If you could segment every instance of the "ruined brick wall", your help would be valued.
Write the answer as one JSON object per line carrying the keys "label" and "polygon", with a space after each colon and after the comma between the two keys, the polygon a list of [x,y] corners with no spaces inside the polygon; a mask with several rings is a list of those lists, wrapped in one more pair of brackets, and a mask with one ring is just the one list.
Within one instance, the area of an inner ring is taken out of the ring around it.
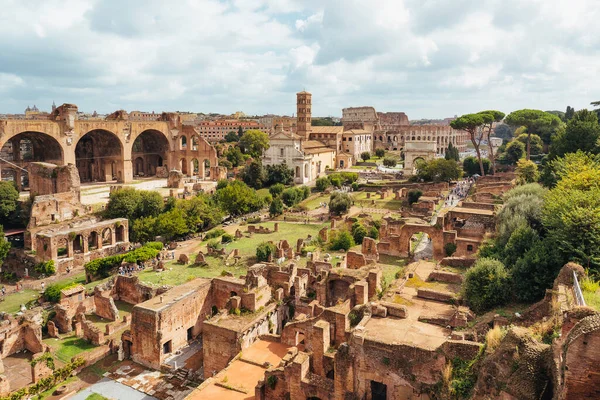
{"label": "ruined brick wall", "polygon": [[598,367],[598,360],[600,360],[600,313],[584,318],[576,324],[568,335],[565,343],[563,347],[563,354],[564,388],[557,398],[562,399],[585,399],[600,398],[600,370]]}
{"label": "ruined brick wall", "polygon": [[245,281],[240,279],[234,278],[214,278],[212,282],[213,299],[214,303],[218,309],[223,309],[227,307],[229,299],[232,295],[237,296],[241,296],[244,292],[245,285]]}
{"label": "ruined brick wall", "polygon": [[352,269],[357,269],[362,267],[366,265],[367,263],[365,256],[361,253],[353,251],[349,251],[346,256],[346,262],[347,268]]}
{"label": "ruined brick wall", "polygon": [[114,302],[113,298],[103,295],[100,291],[96,290],[94,294],[93,298],[95,309],[95,314],[102,318],[106,319],[110,321],[116,321],[119,316],[119,312]]}
{"label": "ruined brick wall", "polygon": [[133,361],[148,367],[158,369],[160,366],[161,353],[162,351],[160,339],[160,334],[158,331],[159,323],[158,319],[159,317],[157,313],[143,308],[133,307],[131,327],[132,343],[131,353]]}
{"label": "ruined brick wall", "polygon": [[237,332],[208,323],[204,325],[203,334],[203,345],[204,377],[206,378],[212,376],[215,371],[217,372],[226,367],[233,357],[241,351],[241,345]]}
{"label": "ruined brick wall", "polygon": [[38,353],[43,351],[45,347],[42,341],[41,321],[41,314],[35,313],[36,314],[28,313],[23,320],[17,319],[10,317],[2,321],[0,325],[0,337],[4,338],[1,350],[0,358],[4,358],[21,351],[25,349],[33,353]]}
{"label": "ruined brick wall", "polygon": [[162,344],[170,340],[173,353],[188,343],[188,329],[191,329],[191,336],[195,337],[202,333],[204,322],[211,313],[211,309],[214,302],[210,282],[204,282],[193,293],[184,297],[171,307],[161,310],[159,313],[158,329],[161,342],[161,363],[166,355],[162,353]]}
{"label": "ruined brick wall", "polygon": [[140,282],[138,276],[116,276],[111,295],[116,300],[120,300],[130,304],[137,304],[143,302],[167,291],[170,287],[154,287]]}

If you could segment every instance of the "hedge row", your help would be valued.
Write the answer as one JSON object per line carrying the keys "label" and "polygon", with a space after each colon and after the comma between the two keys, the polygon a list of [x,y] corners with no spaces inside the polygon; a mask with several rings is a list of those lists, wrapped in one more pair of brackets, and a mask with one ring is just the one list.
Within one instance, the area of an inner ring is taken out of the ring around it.
{"label": "hedge row", "polygon": [[123,261],[130,263],[144,262],[156,257],[163,248],[163,244],[160,242],[148,242],[143,246],[130,252],[97,259],[90,261],[83,266],[88,274],[94,276],[106,277],[110,275],[111,271],[121,265]]}

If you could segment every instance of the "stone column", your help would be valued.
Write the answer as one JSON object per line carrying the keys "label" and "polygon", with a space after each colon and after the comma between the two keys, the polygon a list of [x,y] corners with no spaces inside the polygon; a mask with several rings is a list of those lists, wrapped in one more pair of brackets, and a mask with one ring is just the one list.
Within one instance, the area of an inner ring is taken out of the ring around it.
{"label": "stone column", "polygon": [[117,173],[117,176],[119,183],[129,183],[133,181],[133,164],[131,159],[127,160],[127,159],[123,161],[122,167],[122,171],[119,178],[119,173]]}
{"label": "stone column", "polygon": [[100,231],[101,232],[97,232],[96,238],[97,240],[96,247],[97,249],[101,249],[102,247],[102,232]]}

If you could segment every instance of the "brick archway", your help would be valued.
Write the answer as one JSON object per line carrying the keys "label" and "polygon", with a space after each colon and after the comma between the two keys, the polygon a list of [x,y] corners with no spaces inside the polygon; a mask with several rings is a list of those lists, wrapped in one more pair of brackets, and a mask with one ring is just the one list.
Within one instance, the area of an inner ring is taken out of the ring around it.
{"label": "brick archway", "polygon": [[434,258],[439,259],[444,258],[444,234],[443,229],[431,225],[411,224],[405,224],[400,231],[399,244],[399,249],[402,256],[408,256],[410,252],[410,240],[413,235],[421,232],[426,234],[432,239]]}
{"label": "brick archway", "polygon": [[80,137],[75,146],[75,153],[76,165],[79,172],[81,182],[95,182],[93,181],[108,182],[114,180],[120,182],[124,182],[124,155],[122,143],[118,135],[108,130],[102,129],[93,129]]}

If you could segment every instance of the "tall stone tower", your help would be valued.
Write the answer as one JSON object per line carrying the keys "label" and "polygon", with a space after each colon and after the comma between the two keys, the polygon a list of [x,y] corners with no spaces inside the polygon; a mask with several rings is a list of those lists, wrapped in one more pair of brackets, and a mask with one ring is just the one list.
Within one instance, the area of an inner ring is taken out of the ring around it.
{"label": "tall stone tower", "polygon": [[309,137],[311,130],[311,104],[312,94],[305,91],[297,93],[297,134],[305,139],[309,139]]}

